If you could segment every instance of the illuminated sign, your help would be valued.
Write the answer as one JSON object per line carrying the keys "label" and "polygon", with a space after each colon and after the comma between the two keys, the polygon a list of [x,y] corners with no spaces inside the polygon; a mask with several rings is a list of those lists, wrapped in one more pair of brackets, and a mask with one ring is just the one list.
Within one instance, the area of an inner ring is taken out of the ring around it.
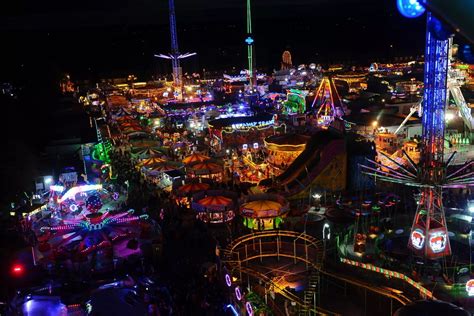
{"label": "illuminated sign", "polygon": [[422,249],[424,244],[425,238],[424,234],[423,234],[422,230],[417,228],[412,232],[410,237],[410,241],[412,245],[415,249]]}
{"label": "illuminated sign", "polygon": [[438,232],[436,232],[432,233],[429,239],[429,245],[431,249],[434,253],[438,253],[443,251],[445,249],[447,240],[446,235],[446,233],[442,231]]}
{"label": "illuminated sign", "polygon": [[232,129],[243,129],[243,130],[255,127],[259,127],[272,125],[275,123],[273,118],[272,120],[266,121],[251,122],[245,123],[241,123],[233,124],[231,125]]}

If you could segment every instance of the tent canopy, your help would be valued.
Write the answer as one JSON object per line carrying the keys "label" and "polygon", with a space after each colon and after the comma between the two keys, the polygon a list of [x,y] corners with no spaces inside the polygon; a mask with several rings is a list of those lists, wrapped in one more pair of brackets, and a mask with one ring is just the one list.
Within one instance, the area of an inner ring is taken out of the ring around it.
{"label": "tent canopy", "polygon": [[232,199],[222,196],[209,196],[199,200],[198,203],[204,206],[227,206],[231,204],[232,203]]}
{"label": "tent canopy", "polygon": [[203,162],[209,159],[209,157],[201,154],[195,153],[191,154],[193,155],[188,156],[183,159],[183,163],[188,164],[196,162]]}

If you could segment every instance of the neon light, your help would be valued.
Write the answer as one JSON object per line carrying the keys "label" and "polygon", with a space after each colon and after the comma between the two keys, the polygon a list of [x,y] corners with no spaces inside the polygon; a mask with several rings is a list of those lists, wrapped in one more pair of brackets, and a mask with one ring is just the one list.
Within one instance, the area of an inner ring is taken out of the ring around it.
{"label": "neon light", "polygon": [[415,18],[420,16],[425,12],[425,8],[416,0],[397,0],[397,7],[399,11],[404,17],[411,18]]}
{"label": "neon light", "polygon": [[78,210],[78,206],[75,204],[71,204],[69,207],[70,211],[73,212],[74,212]]}
{"label": "neon light", "polygon": [[466,290],[468,294],[468,296],[474,296],[474,279],[471,279],[466,282]]}
{"label": "neon light", "polygon": [[417,228],[411,233],[410,240],[413,247],[417,249],[422,249],[424,244],[425,238],[425,237],[422,230]]}
{"label": "neon light", "polygon": [[232,313],[236,316],[240,316],[239,315],[234,306],[230,304],[229,303],[226,307],[226,308],[231,309]]}
{"label": "neon light", "polygon": [[231,278],[229,274],[226,274],[225,276],[225,280],[228,287],[230,287],[232,284]]}
{"label": "neon light", "polygon": [[253,38],[249,36],[249,37],[246,38],[245,41],[248,45],[250,45],[254,43],[254,42]]}
{"label": "neon light", "polygon": [[249,316],[253,316],[253,310],[252,306],[250,302],[246,302],[245,306],[247,311],[247,313]]}
{"label": "neon light", "polygon": [[77,193],[81,193],[94,190],[101,190],[102,188],[102,184],[97,184],[95,185],[87,185],[77,186],[72,188],[65,193],[58,201],[60,203],[70,198],[73,198]]}
{"label": "neon light", "polygon": [[[380,268],[379,271],[383,274],[388,277],[394,277],[402,280],[408,283],[429,298],[435,299],[432,292],[427,290],[427,289],[407,276],[401,273],[385,269]],[[340,261],[343,263],[369,270],[376,272],[378,272],[376,268],[374,271],[374,267],[378,268],[371,264],[366,264],[356,261],[344,258],[340,258]]]}
{"label": "neon light", "polygon": [[237,286],[234,291],[235,291],[235,295],[238,301],[240,301],[242,298],[241,292],[239,287]]}

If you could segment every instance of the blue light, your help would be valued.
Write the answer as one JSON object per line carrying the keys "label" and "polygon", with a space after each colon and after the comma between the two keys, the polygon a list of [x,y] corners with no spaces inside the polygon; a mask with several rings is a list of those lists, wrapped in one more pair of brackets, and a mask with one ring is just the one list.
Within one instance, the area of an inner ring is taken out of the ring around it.
{"label": "blue light", "polygon": [[249,37],[246,38],[245,41],[248,45],[250,45],[254,42],[253,38],[249,36]]}
{"label": "blue light", "polygon": [[229,304],[225,307],[228,308],[230,308],[234,315],[237,316],[238,316],[238,312],[236,310],[233,305]]}
{"label": "blue light", "polygon": [[418,0],[397,0],[397,7],[400,13],[404,16],[408,18],[415,18],[420,16],[425,12],[425,8],[422,6]]}

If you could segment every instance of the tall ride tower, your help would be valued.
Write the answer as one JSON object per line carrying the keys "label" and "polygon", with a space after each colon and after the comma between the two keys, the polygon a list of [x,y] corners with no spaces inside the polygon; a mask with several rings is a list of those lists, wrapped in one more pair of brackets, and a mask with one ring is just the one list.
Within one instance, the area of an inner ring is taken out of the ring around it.
{"label": "tall ride tower", "polygon": [[428,13],[427,20],[424,79],[424,91],[422,125],[422,144],[423,154],[419,168],[419,180],[422,185],[421,194],[411,232],[408,247],[418,254],[430,258],[435,258],[450,255],[451,251],[442,200],[442,186],[445,179],[446,167],[444,161],[445,108],[447,104],[448,91],[447,86],[450,39],[438,39],[430,29],[436,24],[440,25],[440,21]]}
{"label": "tall ride tower", "polygon": [[252,92],[257,83],[254,54],[255,50],[254,44],[254,40],[252,36],[252,27],[251,4],[251,0],[247,0],[247,37],[245,41],[247,45],[248,59],[249,84],[250,89]]}
{"label": "tall ride tower", "polygon": [[[443,23],[429,12],[427,16],[427,23],[424,76],[424,87],[422,127],[422,155],[419,165],[415,164],[405,152],[406,165],[400,163],[385,155],[396,167],[392,167],[371,161],[376,167],[362,166],[368,174],[374,175],[378,179],[418,187],[421,193],[411,231],[408,243],[408,247],[417,255],[431,259],[440,258],[451,254],[451,250],[442,199],[442,189],[460,188],[474,185],[473,172],[466,172],[473,162],[469,162],[454,172],[447,174],[447,168],[453,160],[455,152],[445,163],[444,158],[445,109],[447,105],[448,87],[449,52],[451,40],[450,36]],[[416,17],[421,15],[425,10],[423,6],[415,0],[397,0],[399,11],[407,17]]]}
{"label": "tall ride tower", "polygon": [[167,55],[163,54],[156,54],[153,56],[161,58],[168,59],[172,60],[173,80],[173,84],[175,89],[178,93],[178,98],[182,99],[183,92],[182,69],[180,66],[180,60],[197,54],[195,53],[189,53],[181,54],[179,53],[176,23],[174,0],[169,0],[169,19],[170,23],[171,45],[171,53]]}

